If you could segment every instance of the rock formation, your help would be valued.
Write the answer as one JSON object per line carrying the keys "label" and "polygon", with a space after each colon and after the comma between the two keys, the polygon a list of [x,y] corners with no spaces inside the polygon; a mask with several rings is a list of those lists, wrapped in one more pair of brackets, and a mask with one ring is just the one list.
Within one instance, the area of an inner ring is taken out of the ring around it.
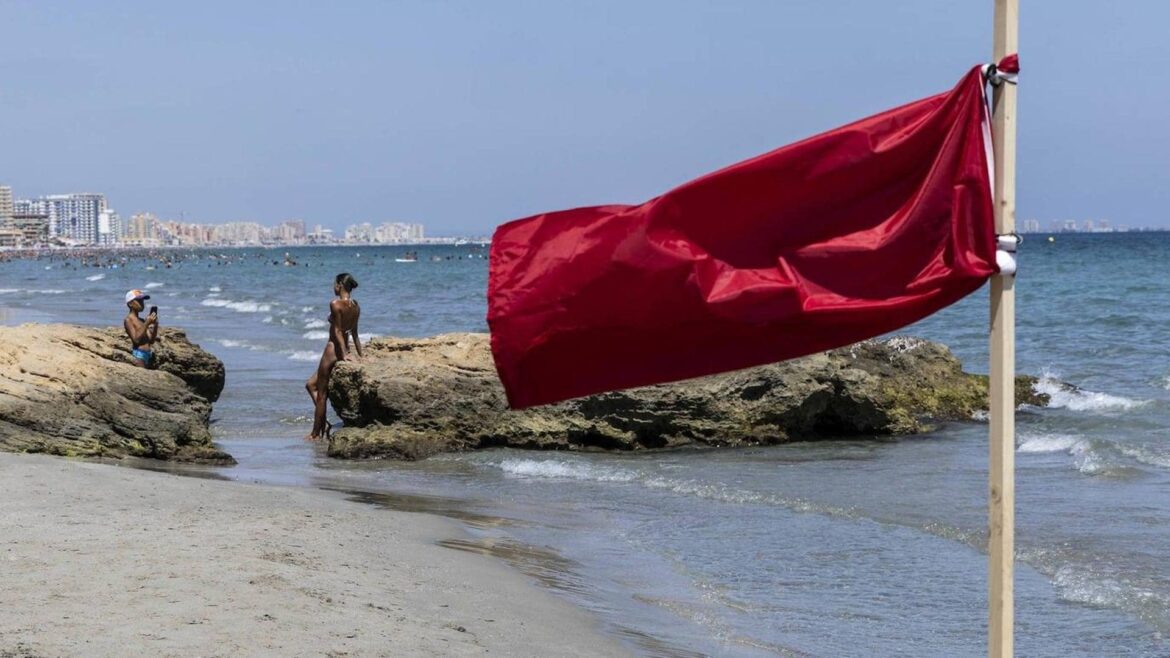
{"label": "rock formation", "polygon": [[127,340],[121,329],[105,329],[56,324],[0,327],[0,450],[23,452],[38,452],[74,456],[136,457],[212,463],[235,463],[231,456],[214,447],[208,427],[212,405],[223,389],[225,373],[221,361],[191,343],[182,331],[164,328],[155,347],[156,369],[143,369],[132,364]]}
{"label": "rock formation", "polygon": [[[924,432],[943,421],[966,420],[987,407],[987,377],[964,373],[959,362],[944,345],[909,337],[872,341],[791,361],[677,383],[609,393],[522,411],[509,411],[491,357],[487,334],[450,334],[427,339],[374,339],[361,362],[340,362],[331,379],[330,400],[346,425],[331,438],[327,452],[333,457],[420,459],[437,453],[500,446],[536,449],[598,449],[631,450],[699,445],[722,446],[773,444],[799,439]],[[1043,405],[1047,400],[1033,391],[1033,378],[1017,378],[1017,401]]]}

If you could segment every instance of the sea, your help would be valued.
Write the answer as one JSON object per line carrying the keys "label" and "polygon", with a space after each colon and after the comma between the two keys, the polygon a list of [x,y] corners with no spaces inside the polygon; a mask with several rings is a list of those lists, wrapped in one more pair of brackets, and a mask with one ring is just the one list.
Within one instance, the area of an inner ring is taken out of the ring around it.
{"label": "sea", "polygon": [[[948,424],[931,433],[904,437],[871,436],[753,448],[612,454],[496,450],[440,456],[417,462],[346,462],[327,459],[320,443],[307,443],[312,405],[303,387],[323,349],[334,275],[350,271],[359,282],[362,335],[419,337],[455,331],[486,331],[487,248],[474,244],[460,246],[169,250],[129,256],[113,251],[84,261],[59,256],[0,261],[0,321],[119,325],[124,313],[123,294],[133,287],[148,291],[164,325],[177,326],[226,364],[228,383],[213,412],[213,434],[239,462],[235,467],[176,468],[182,473],[336,492],[366,504],[451,517],[466,530],[434,547],[494,555],[595,616],[599,628],[643,656],[986,656],[988,427],[985,417]],[[1053,397],[1049,408],[1019,407],[1017,414],[1016,650],[1019,656],[1170,656],[1170,276],[1170,233],[1028,235],[1019,251],[1017,369],[1040,377],[1037,387]],[[988,294],[986,286],[958,304],[897,333],[944,342],[972,373],[988,369]],[[407,251],[418,251],[417,262],[400,262]]]}

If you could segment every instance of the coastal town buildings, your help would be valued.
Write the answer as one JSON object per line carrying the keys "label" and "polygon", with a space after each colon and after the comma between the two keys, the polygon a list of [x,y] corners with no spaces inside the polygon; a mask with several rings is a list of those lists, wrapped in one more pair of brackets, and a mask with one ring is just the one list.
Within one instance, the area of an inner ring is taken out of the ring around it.
{"label": "coastal town buildings", "polygon": [[369,222],[346,226],[344,237],[345,242],[355,244],[408,244],[425,242],[425,229],[422,224],[397,222],[385,223],[375,227]]}
{"label": "coastal town buildings", "polygon": [[13,215],[44,216],[48,218],[48,236],[73,244],[112,246],[118,242],[120,231],[118,214],[109,206],[104,195],[95,193],[76,193],[43,196],[33,199],[18,199],[13,202]]}
{"label": "coastal town buildings", "polygon": [[147,212],[133,214],[123,226],[122,243],[131,246],[156,246],[160,245],[159,223],[158,219],[154,214]]}

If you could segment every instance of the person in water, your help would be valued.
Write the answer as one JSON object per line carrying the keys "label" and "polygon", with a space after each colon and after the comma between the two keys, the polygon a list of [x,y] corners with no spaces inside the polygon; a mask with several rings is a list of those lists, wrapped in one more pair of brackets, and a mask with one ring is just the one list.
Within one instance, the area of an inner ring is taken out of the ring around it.
{"label": "person in water", "polygon": [[352,360],[349,348],[349,337],[353,339],[353,351],[359,359],[362,355],[362,349],[358,331],[360,308],[357,302],[351,296],[352,291],[358,287],[358,283],[348,272],[336,275],[334,286],[335,299],[330,303],[329,324],[329,339],[325,347],[317,370],[306,383],[306,388],[314,404],[314,418],[312,430],[307,439],[312,440],[329,437],[332,427],[326,420],[327,391],[331,374],[337,362],[341,360]]}
{"label": "person in water", "polygon": [[141,367],[150,367],[153,355],[153,345],[157,339],[158,327],[157,307],[152,307],[150,312],[144,320],[139,314],[144,310],[144,301],[151,297],[138,289],[127,291],[125,301],[129,311],[124,320],[124,328],[131,341],[131,353],[133,361]]}

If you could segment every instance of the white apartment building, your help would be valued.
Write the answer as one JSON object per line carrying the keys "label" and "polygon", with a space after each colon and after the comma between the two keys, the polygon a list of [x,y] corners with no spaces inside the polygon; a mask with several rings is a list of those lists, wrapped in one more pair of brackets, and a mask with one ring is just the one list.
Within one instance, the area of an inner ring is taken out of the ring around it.
{"label": "white apartment building", "polygon": [[106,199],[103,194],[87,193],[51,195],[29,200],[16,200],[13,208],[17,214],[44,215],[49,218],[49,235],[84,244],[110,245],[115,243],[120,232],[120,220],[116,212],[108,206]]}

